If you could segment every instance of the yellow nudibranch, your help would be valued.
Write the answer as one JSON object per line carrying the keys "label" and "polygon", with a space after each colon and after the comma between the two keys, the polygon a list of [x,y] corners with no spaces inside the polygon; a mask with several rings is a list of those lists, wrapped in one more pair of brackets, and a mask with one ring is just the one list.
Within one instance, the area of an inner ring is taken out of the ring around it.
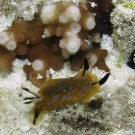
{"label": "yellow nudibranch", "polygon": [[24,103],[31,103],[35,99],[39,99],[34,105],[34,117],[33,124],[35,124],[36,120],[38,117],[41,111],[48,111],[54,109],[56,109],[62,106],[68,105],[77,102],[84,101],[88,100],[100,91],[100,85],[104,83],[107,79],[109,75],[110,74],[105,75],[99,82],[96,76],[88,71],[84,72],[80,71],[76,76],[68,78],[56,79],[47,78],[37,94],[35,94],[30,91],[26,88],[22,88],[25,90],[35,95],[37,97],[30,97],[23,99],[26,100],[32,100]]}

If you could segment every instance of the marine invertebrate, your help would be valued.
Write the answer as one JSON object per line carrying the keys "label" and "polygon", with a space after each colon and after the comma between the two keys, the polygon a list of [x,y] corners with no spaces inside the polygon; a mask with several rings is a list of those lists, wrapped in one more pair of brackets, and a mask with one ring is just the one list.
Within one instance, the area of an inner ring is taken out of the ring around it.
{"label": "marine invertebrate", "polygon": [[[45,78],[45,73],[48,68],[52,68],[58,71],[63,67],[64,62],[70,59],[71,61],[71,69],[78,70],[82,68],[83,59],[87,56],[87,52],[91,53],[92,47],[95,48],[96,44],[100,44],[100,37],[106,30],[106,25],[108,25],[110,29],[109,34],[111,30],[110,25],[107,18],[101,19],[105,12],[110,15],[111,10],[108,10],[108,7],[99,9],[99,5],[104,5],[103,2],[96,2],[97,5],[94,8],[91,2],[87,1],[82,2],[82,1],[78,2],[77,4],[73,2],[51,2],[47,4],[42,5],[42,7],[34,16],[33,20],[24,21],[27,19],[23,16],[19,16],[18,12],[18,19],[15,19],[10,27],[6,30],[0,33],[0,40],[1,38],[0,44],[8,50],[15,51],[17,57],[23,59],[27,58],[31,63],[38,60],[42,60],[43,65],[48,65],[43,67],[42,72],[35,70],[32,63],[32,67],[25,66],[24,70],[27,74],[28,79],[34,79],[33,84],[36,82],[36,78],[41,78],[38,80]],[[103,21],[107,21],[103,30],[98,27],[101,27]],[[100,66],[102,62],[98,62],[98,64],[94,64],[94,66]],[[24,5],[28,6],[27,3],[24,2]],[[111,5],[109,1],[107,5]],[[44,77],[36,77],[40,75]],[[78,61],[80,57],[80,62]],[[99,57],[96,58],[99,59]]]}
{"label": "marine invertebrate", "polygon": [[[64,106],[59,108],[55,110],[50,111],[44,115],[44,117],[37,126],[32,126],[29,120],[29,113],[31,117],[30,111],[32,104],[30,105],[23,104],[22,98],[32,95],[26,92],[21,90],[21,88],[17,88],[23,83],[25,83],[22,85],[34,91],[38,91],[38,88],[34,87],[29,81],[25,82],[25,77],[24,73],[22,69],[22,65],[24,65],[26,61],[16,59],[13,63],[14,65],[13,72],[5,72],[0,74],[0,87],[1,116],[2,127],[7,127],[8,131],[4,128],[0,129],[2,134],[8,134],[9,131],[15,134],[25,134],[23,133],[36,135],[40,133],[42,134],[46,133],[47,134],[67,134],[76,135],[85,134],[83,135],[92,134],[98,134],[102,135],[106,134],[117,134],[116,132],[120,130],[121,131],[120,134],[129,133],[128,131],[135,131],[134,126],[135,117],[134,113],[135,99],[134,95],[132,92],[133,88],[135,88],[134,81],[135,76],[133,70],[125,66],[121,68],[113,68],[115,69],[110,71],[112,75],[108,78],[110,79],[101,87],[100,92],[96,97],[99,96],[103,98],[103,103],[100,109],[94,109],[87,107],[87,103],[83,102]],[[120,69],[119,70],[119,75],[115,72],[119,77],[120,73],[123,78],[123,73],[127,73],[128,77],[124,74],[124,80],[126,80],[123,88],[118,87],[118,82],[119,80],[120,83],[121,79],[115,80],[115,84],[112,76],[115,73],[112,71]],[[99,71],[93,73],[101,77],[106,73],[99,74],[104,71],[97,70]],[[65,77],[68,73],[69,76],[69,72],[65,72]],[[18,94],[22,94],[22,97],[19,97]],[[115,89],[117,92],[113,93]],[[93,101],[96,98],[92,98]],[[113,56],[118,56],[114,54]],[[7,77],[9,75],[10,79]],[[63,75],[59,75],[60,77]],[[20,123],[19,125],[16,123]]]}
{"label": "marine invertebrate", "polygon": [[[102,135],[107,134],[113,134],[113,130],[116,135],[115,131],[120,130],[124,130],[119,132],[121,133],[119,134],[129,134],[133,131],[132,135],[133,134],[134,134],[134,111],[134,104],[132,104],[134,99],[133,94],[129,94],[129,97],[125,96],[124,99],[122,94],[120,99],[120,96],[121,92],[125,91],[126,92],[130,90],[128,85],[128,89],[123,88],[116,93],[115,95],[108,93],[113,91],[113,89],[107,88],[105,84],[106,93],[102,92],[104,94],[102,95],[105,99],[104,103],[101,109],[95,111],[91,111],[91,109],[82,111],[83,115],[79,116],[79,111],[81,110],[82,102],[81,104],[77,104],[73,106],[72,105],[64,107],[63,110],[57,109],[57,113],[54,113],[52,120],[49,124],[48,122],[49,118],[48,117],[43,120],[43,123],[36,127],[32,126],[28,126],[28,129],[27,127],[28,123],[26,115],[27,115],[27,110],[29,110],[29,106],[26,110],[26,105],[23,105],[19,99],[17,95],[18,95],[18,91],[19,89],[13,91],[14,88],[9,87],[10,86],[8,85],[13,83],[8,82],[7,80],[8,83],[4,86],[5,82],[4,84],[0,84],[5,87],[2,89],[0,89],[2,94],[0,100],[1,98],[2,104],[1,109],[2,123],[1,127],[4,127],[4,128],[1,128],[1,133],[4,134],[8,134],[9,132],[13,134],[34,134],[32,135],[41,134],[48,134],[47,130],[50,128],[54,128],[52,129],[58,134],[71,134],[71,130],[73,131],[73,135],[84,134],[82,135],[91,134],[98,134]],[[115,113],[115,110],[119,109],[119,105],[120,106],[124,108],[123,110],[118,112],[119,113]],[[115,99],[116,103],[112,98],[105,98],[105,97],[109,97],[109,95],[116,97],[117,96],[116,101]],[[63,113],[68,117],[62,119]],[[1,78],[1,82],[2,82],[6,79]],[[71,125],[75,125],[74,126],[73,130],[72,129]],[[13,89],[9,91],[9,89],[4,88],[8,88]],[[49,117],[50,117],[52,113],[49,113]],[[79,119],[76,118],[77,116],[78,113]],[[10,78],[10,81],[15,80]],[[54,127],[54,123],[55,121],[56,125]],[[16,124],[20,122],[19,126]],[[9,130],[5,130],[5,128],[6,127]],[[114,55],[115,58],[118,55]],[[22,64],[18,64],[19,67]],[[110,64],[111,67],[114,64]],[[117,106],[114,109],[113,106]],[[59,121],[58,120],[64,120],[62,121],[57,122]],[[33,4],[32,3],[29,5],[31,6]],[[63,131],[65,128],[65,133]],[[32,2],[34,1],[35,3],[35,0],[31,1]],[[88,123],[92,123],[93,124],[88,124]],[[125,76],[124,74],[124,78],[125,80]],[[16,82],[18,83],[18,79]],[[112,85],[113,81],[111,81]],[[68,110],[67,112],[66,114],[66,110]],[[89,118],[85,117],[89,116]],[[62,127],[62,123],[63,121],[63,125]],[[129,82],[129,80],[126,81]],[[123,73],[121,70],[120,71]]]}
{"label": "marine invertebrate", "polygon": [[30,91],[26,88],[21,88],[35,95],[35,97],[28,97],[23,100],[31,100],[31,101],[27,101],[24,103],[30,103],[33,101],[38,100],[35,104],[34,107],[34,115],[33,124],[35,124],[38,117],[41,111],[48,111],[52,109],[55,109],[61,106],[74,103],[80,101],[87,100],[92,97],[99,92],[100,88],[100,85],[104,84],[108,78],[110,74],[106,74],[99,82],[95,75],[89,72],[90,71],[84,71],[89,69],[88,63],[86,57],[84,60],[84,68],[83,72],[81,71],[75,76],[74,77],[59,79],[55,79],[47,78],[37,94],[35,94]]}

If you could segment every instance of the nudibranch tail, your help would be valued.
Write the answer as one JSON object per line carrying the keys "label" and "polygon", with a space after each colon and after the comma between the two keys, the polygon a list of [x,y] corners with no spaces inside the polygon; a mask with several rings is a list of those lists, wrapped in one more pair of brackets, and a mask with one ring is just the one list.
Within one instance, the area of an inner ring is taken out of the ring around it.
{"label": "nudibranch tail", "polygon": [[36,123],[36,119],[37,119],[39,115],[42,110],[42,108],[38,108],[36,107],[34,111],[34,117],[33,122],[34,126]]}

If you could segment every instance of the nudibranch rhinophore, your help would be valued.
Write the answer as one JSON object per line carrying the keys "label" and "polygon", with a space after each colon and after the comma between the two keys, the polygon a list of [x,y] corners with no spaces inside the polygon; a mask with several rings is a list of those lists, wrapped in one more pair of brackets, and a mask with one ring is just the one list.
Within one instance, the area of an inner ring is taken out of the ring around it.
{"label": "nudibranch rhinophore", "polygon": [[[63,62],[70,60],[71,64],[71,69],[76,71],[81,69],[83,65],[83,59],[87,58],[92,69],[95,65],[96,66],[103,70],[109,72],[109,69],[105,63],[104,59],[107,55],[107,51],[102,49],[98,48],[100,43],[102,34],[111,34],[112,30],[111,24],[109,18],[113,7],[110,0],[81,0],[76,2],[76,4],[74,0],[62,1],[57,2],[50,1],[46,4],[41,5],[35,14],[34,19],[30,21],[28,18],[28,21],[24,20],[22,16],[17,16],[10,27],[8,29],[1,32],[0,35],[0,71],[4,71],[6,69],[12,68],[12,62],[15,58],[24,59],[28,59],[31,64],[25,65],[23,70],[26,72],[27,78],[30,81],[37,87],[41,87],[46,77],[46,70],[52,68],[57,71],[63,67]],[[41,76],[40,78],[37,76]]]}
{"label": "nudibranch rhinophore", "polygon": [[88,71],[84,71],[89,69],[88,68],[87,59],[84,59],[84,70],[79,72],[78,73],[78,74],[73,77],[68,78],[56,79],[47,78],[37,94],[34,93],[30,91],[26,88],[21,88],[31,93],[37,97],[28,97],[23,100],[31,100],[24,103],[31,103],[32,101],[36,101],[36,102],[33,109],[34,111],[34,117],[33,124],[35,124],[38,117],[41,111],[45,111],[45,112],[50,110],[59,108],[59,107],[71,104],[77,102],[86,101],[88,100],[95,95],[100,91],[100,85],[104,84],[108,78],[109,77],[109,73],[107,73],[99,82],[96,76]]}

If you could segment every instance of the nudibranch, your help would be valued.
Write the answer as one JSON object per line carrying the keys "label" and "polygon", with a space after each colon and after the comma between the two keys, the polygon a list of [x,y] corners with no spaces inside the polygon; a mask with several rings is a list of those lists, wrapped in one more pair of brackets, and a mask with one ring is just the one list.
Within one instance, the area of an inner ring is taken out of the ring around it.
{"label": "nudibranch", "polygon": [[73,77],[67,78],[55,79],[47,78],[37,94],[33,93],[26,88],[21,88],[31,93],[37,97],[28,97],[23,100],[30,100],[32,101],[27,101],[24,103],[30,103],[33,101],[37,101],[34,105],[34,117],[33,124],[35,124],[38,117],[41,111],[48,111],[54,109],[56,109],[62,106],[68,105],[77,102],[86,101],[88,100],[95,95],[100,91],[100,85],[101,85],[106,81],[109,76],[109,73],[107,73],[99,82],[98,79],[95,75],[88,71],[84,71],[88,69],[87,59],[84,59],[84,65],[86,62],[86,66],[84,66],[84,70],[79,72],[78,73],[78,74]]}

